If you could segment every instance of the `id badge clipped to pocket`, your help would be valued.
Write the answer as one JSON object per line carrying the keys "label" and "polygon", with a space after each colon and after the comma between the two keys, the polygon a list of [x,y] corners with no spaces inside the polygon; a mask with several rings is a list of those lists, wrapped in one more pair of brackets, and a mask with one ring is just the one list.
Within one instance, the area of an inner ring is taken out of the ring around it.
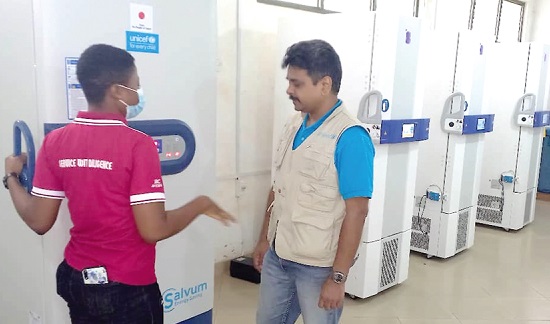
{"label": "id badge clipped to pocket", "polygon": [[109,283],[106,269],[102,266],[98,266],[100,267],[89,268],[83,269],[82,272],[84,283],[85,284],[95,284],[93,285],[101,284],[105,284]]}

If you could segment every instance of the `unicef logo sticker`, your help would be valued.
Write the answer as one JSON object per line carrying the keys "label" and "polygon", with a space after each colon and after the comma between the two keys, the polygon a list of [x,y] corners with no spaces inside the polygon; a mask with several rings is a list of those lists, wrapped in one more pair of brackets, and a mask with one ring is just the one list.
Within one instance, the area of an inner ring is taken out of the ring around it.
{"label": "unicef logo sticker", "polygon": [[156,43],[156,38],[152,36],[150,36],[148,40],[150,41],[148,42],[152,44]]}

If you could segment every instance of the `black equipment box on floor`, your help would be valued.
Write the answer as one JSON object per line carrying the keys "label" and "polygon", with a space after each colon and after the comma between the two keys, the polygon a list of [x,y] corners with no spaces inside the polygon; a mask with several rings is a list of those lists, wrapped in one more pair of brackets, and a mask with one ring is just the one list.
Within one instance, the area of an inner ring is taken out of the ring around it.
{"label": "black equipment box on floor", "polygon": [[249,257],[242,256],[237,258],[230,261],[230,274],[232,277],[258,284],[260,283],[260,273],[254,268],[253,263],[253,258]]}

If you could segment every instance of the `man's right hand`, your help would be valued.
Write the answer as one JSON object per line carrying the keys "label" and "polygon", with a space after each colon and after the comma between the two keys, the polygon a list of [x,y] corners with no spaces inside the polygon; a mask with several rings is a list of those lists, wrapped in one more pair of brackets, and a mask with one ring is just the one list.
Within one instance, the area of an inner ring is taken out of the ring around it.
{"label": "man's right hand", "polygon": [[261,272],[264,257],[267,252],[269,248],[269,240],[265,239],[258,242],[253,253],[253,263],[254,267],[257,271]]}

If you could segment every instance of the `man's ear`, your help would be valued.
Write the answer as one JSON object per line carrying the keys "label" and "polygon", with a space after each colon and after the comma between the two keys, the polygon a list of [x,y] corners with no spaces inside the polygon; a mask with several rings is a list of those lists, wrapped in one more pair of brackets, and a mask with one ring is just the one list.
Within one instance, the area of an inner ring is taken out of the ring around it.
{"label": "man's ear", "polygon": [[325,76],[319,81],[321,84],[321,89],[322,93],[324,96],[329,95],[332,91],[332,78],[329,76]]}

